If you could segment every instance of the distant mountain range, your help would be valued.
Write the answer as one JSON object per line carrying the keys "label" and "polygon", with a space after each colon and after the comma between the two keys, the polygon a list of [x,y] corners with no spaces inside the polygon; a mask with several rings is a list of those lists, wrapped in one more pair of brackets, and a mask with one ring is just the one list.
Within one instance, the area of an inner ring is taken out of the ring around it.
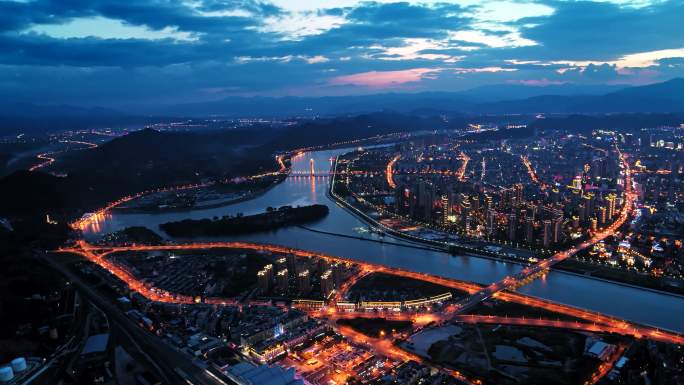
{"label": "distant mountain range", "polygon": [[618,113],[641,112],[684,112],[684,78],[677,78],[666,82],[643,86],[631,87],[600,95],[543,95],[517,100],[510,100],[479,104],[470,112],[483,113],[534,113],[538,112],[547,113]]}
{"label": "distant mountain range", "polygon": [[352,115],[387,110],[392,110],[403,114],[432,115],[439,113],[448,113],[461,115],[554,113],[563,114],[594,114],[639,112],[672,113],[684,112],[684,78],[677,78],[665,82],[643,86],[622,88],[618,86],[583,86],[567,84],[541,87],[509,84],[485,86],[465,91],[454,92],[394,93],[328,97],[229,97],[219,101],[161,106],[151,109],[122,112],[103,108],[85,108],[69,106],[47,106],[12,103],[0,104],[0,134],[27,131],[68,129],[112,125],[143,124],[173,117],[216,117],[227,118],[250,117],[311,117]]}
{"label": "distant mountain range", "polygon": [[157,119],[132,115],[112,109],[97,107],[83,107],[67,105],[40,105],[28,103],[0,102],[0,135],[7,135],[19,133],[38,133],[106,127],[113,127],[137,125],[153,122]]}
{"label": "distant mountain range", "polygon": [[384,110],[391,110],[404,113],[427,109],[434,111],[462,113],[477,113],[480,105],[507,100],[517,100],[545,95],[554,95],[567,96],[579,94],[598,95],[623,89],[617,86],[601,86],[553,85],[542,87],[506,84],[485,86],[458,92],[385,93],[381,94],[343,96],[308,97],[229,97],[219,101],[185,104],[161,107],[154,113],[164,115],[244,117],[249,116],[273,116],[277,117],[288,116],[308,117],[366,113]]}
{"label": "distant mountain range", "polygon": [[226,117],[273,116],[323,116],[364,113],[382,110],[391,110],[406,113],[427,109],[434,111],[468,114],[570,113],[658,112],[684,112],[684,79],[679,78],[662,83],[636,87],[603,86],[555,85],[540,87],[517,85],[499,85],[485,86],[465,91],[455,92],[397,93],[331,97],[231,97],[218,101],[177,105],[161,108],[154,113],[169,116],[222,116]]}

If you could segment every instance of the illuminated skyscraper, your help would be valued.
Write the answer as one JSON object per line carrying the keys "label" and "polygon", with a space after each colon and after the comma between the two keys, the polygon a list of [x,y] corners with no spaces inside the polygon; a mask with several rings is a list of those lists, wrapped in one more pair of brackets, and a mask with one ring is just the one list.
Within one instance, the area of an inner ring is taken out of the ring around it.
{"label": "illuminated skyscraper", "polygon": [[563,227],[563,218],[562,214],[561,214],[554,219],[553,224],[553,240],[552,240],[554,244],[558,244],[561,240],[562,233]]}
{"label": "illuminated skyscraper", "polygon": [[515,202],[517,205],[521,205],[524,200],[523,193],[523,185],[520,183],[518,183],[514,185],[514,192]]}
{"label": "illuminated skyscraper", "polygon": [[326,270],[321,276],[320,282],[321,284],[321,293],[324,298],[328,298],[335,288],[333,276],[333,272],[330,270]]}
{"label": "illuminated skyscraper", "polygon": [[285,293],[286,292],[289,285],[288,281],[289,277],[288,270],[286,269],[282,269],[277,272],[276,277],[276,286],[277,290],[281,293]]}
{"label": "illuminated skyscraper", "polygon": [[607,209],[605,206],[601,206],[600,208],[599,206],[598,218],[598,222],[600,226],[605,226],[607,222]]}
{"label": "illuminated skyscraper", "polygon": [[484,200],[485,207],[485,211],[488,211],[493,209],[493,200],[491,196],[489,195],[485,195]]}
{"label": "illuminated skyscraper", "polygon": [[442,214],[442,221],[443,225],[448,223],[448,218],[451,214],[451,209],[449,200],[448,195],[444,194],[441,198]]}
{"label": "illuminated skyscraper", "polygon": [[608,208],[608,219],[611,220],[615,217],[616,211],[616,201],[617,197],[614,193],[610,193],[606,198],[606,200]]}
{"label": "illuminated skyscraper", "polygon": [[309,270],[307,269],[306,269],[302,271],[297,275],[297,283],[298,289],[300,294],[306,294],[310,292],[311,291],[310,274]]}
{"label": "illuminated skyscraper", "polygon": [[257,272],[257,282],[259,290],[262,294],[268,293],[270,289],[270,281],[268,276],[268,272],[264,270],[261,270]]}
{"label": "illuminated skyscraper", "polygon": [[266,272],[269,282],[272,282],[274,278],[274,269],[273,264],[269,264],[265,266],[264,266],[263,270]]}

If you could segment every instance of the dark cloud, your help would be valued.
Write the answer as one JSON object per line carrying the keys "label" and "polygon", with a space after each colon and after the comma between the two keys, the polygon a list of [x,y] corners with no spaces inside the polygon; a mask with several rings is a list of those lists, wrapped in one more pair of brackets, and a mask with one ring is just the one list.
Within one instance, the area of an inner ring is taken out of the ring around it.
{"label": "dark cloud", "polygon": [[[476,26],[472,9],[446,3],[426,4],[362,2],[358,6],[313,11],[312,15],[344,18],[345,23],[317,34],[293,36],[287,32],[265,28],[266,19],[277,19],[289,23],[294,16],[264,0],[204,0],[192,6],[180,0],[40,0],[17,2],[0,0],[0,97],[97,103],[128,100],[196,100],[229,93],[254,94],[260,93],[325,92],[331,77],[373,71],[392,71],[416,68],[442,68],[436,79],[422,81],[421,86],[429,90],[461,89],[484,84],[530,80],[567,81],[582,83],[620,82],[648,75],[654,79],[684,75],[684,62],[680,59],[663,59],[647,71],[621,71],[608,64],[556,71],[567,66],[506,62],[513,59],[547,62],[553,60],[612,60],[631,53],[684,47],[683,2],[667,1],[640,8],[600,2],[545,0],[556,11],[548,16],[521,19],[506,25],[520,30],[522,37],[538,43],[534,46],[493,48],[483,43],[449,40],[450,32],[476,30],[490,37],[505,39],[510,31]],[[159,31],[169,28],[194,34],[195,41],[164,39],[103,39],[95,37],[63,39],[26,31],[33,26],[65,24],[77,18],[97,17],[119,20],[130,26],[142,26]],[[451,49],[429,47],[418,53],[462,57],[457,63],[423,58],[397,60],[400,56],[387,54],[383,48],[406,46],[406,39],[438,40]],[[513,72],[468,73],[448,70],[455,68],[498,67],[517,70]],[[327,59],[314,63],[306,60],[320,54]],[[477,50],[467,50],[458,47],[473,47]]]}
{"label": "dark cloud", "polygon": [[556,11],[550,16],[520,19],[516,24],[521,26],[523,36],[539,43],[539,46],[519,48],[517,54],[527,59],[546,60],[609,60],[631,53],[684,47],[684,2],[677,0],[656,3],[652,5],[640,8],[627,7],[605,2],[571,1],[554,1],[549,3]]}

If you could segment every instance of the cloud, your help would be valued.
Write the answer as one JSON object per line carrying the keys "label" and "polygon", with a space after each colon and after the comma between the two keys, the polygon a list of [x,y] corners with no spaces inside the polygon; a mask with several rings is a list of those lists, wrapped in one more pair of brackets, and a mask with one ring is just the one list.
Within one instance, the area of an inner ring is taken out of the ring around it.
{"label": "cloud", "polygon": [[528,86],[543,87],[553,85],[560,85],[568,83],[567,81],[556,80],[552,80],[547,78],[543,78],[541,79],[531,79],[511,80],[506,83],[515,84],[520,84]]}
{"label": "cloud", "polygon": [[304,57],[304,59],[308,64],[312,64],[325,63],[330,61],[331,60],[326,57],[321,55],[315,55],[317,56],[308,57]]}
{"label": "cloud", "polygon": [[0,1],[0,78],[0,96],[37,100],[57,100],[78,103],[144,101],[156,95],[188,100],[237,94],[265,94],[367,92],[383,88],[421,90],[456,90],[490,84],[511,82],[528,85],[558,84],[568,82],[581,84],[653,82],[684,75],[684,24],[680,20],[684,10],[682,1],[646,1],[476,0],[444,1],[440,0],[376,1],[350,0],[148,0]]}
{"label": "cloud", "polygon": [[415,83],[427,78],[435,78],[433,77],[443,69],[425,68],[415,68],[411,69],[394,71],[372,71],[335,77],[328,82],[332,85],[351,85],[372,88],[396,88],[411,83]]}
{"label": "cloud", "polygon": [[475,30],[463,30],[450,33],[450,38],[454,40],[463,41],[463,42],[480,44],[495,48],[532,46],[537,44],[535,41],[528,39],[522,37],[518,31],[512,31],[504,33],[500,33],[494,34],[483,31]]}
{"label": "cloud", "polygon": [[298,13],[282,14],[265,18],[262,26],[257,28],[258,31],[278,34],[282,40],[299,40],[308,36],[317,35],[341,26],[346,22],[345,18],[339,15],[319,14],[316,12],[296,12]]}
{"label": "cloud", "polygon": [[661,50],[681,47],[684,34],[684,25],[681,21],[684,14],[684,3],[680,1],[665,1],[638,8],[606,2],[592,1],[553,1],[549,3],[555,9],[552,15],[519,19],[515,24],[519,26],[523,37],[538,42],[537,46],[519,51],[527,54],[523,59],[566,60],[611,60],[631,53]]}
{"label": "cloud", "polygon": [[168,26],[158,30],[152,30],[145,26],[128,25],[121,21],[107,18],[100,16],[80,18],[74,18],[63,24],[49,24],[35,25],[27,29],[25,33],[38,33],[57,38],[83,38],[92,37],[104,39],[133,39],[154,40],[169,39],[177,41],[197,41],[199,38],[197,34],[189,32],[178,31],[177,27]]}
{"label": "cloud", "polygon": [[445,50],[450,50],[453,48],[444,41],[421,38],[411,38],[407,39],[402,39],[400,45],[387,47],[377,44],[367,48],[378,53],[369,53],[368,56],[374,58],[382,60],[414,60],[418,59],[431,60],[438,60],[446,62],[453,62],[458,61],[461,57],[439,52]]}

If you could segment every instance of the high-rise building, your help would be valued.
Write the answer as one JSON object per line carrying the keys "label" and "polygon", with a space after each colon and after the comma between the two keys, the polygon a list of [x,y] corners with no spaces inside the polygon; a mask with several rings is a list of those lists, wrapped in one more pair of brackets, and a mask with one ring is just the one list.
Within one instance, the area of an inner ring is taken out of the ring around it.
{"label": "high-rise building", "polygon": [[594,194],[592,193],[588,193],[583,196],[583,202],[585,206],[586,213],[585,215],[587,218],[592,216],[594,211],[594,201],[595,203]]}
{"label": "high-rise building", "polygon": [[297,275],[297,279],[298,289],[300,294],[306,294],[310,292],[311,291],[310,274],[309,270],[307,269],[306,269],[302,271]]}
{"label": "high-rise building", "polygon": [[534,242],[534,219],[529,217],[525,219],[525,241],[529,244],[533,244]]}
{"label": "high-rise building", "polygon": [[604,206],[600,206],[602,207],[599,207],[598,217],[598,221],[599,225],[603,227],[604,226],[607,224],[607,208]]}
{"label": "high-rise building", "polygon": [[560,243],[562,234],[563,226],[563,215],[561,214],[557,216],[556,216],[553,222],[553,243],[556,244]]}
{"label": "high-rise building", "polygon": [[335,288],[339,289],[341,287],[344,277],[345,264],[338,262],[335,262],[332,267],[333,275],[333,279],[335,287]]}
{"label": "high-rise building", "polygon": [[576,190],[582,190],[582,177],[580,176],[575,176],[572,182],[571,188],[575,189]]}
{"label": "high-rise building", "polygon": [[471,196],[470,201],[470,205],[473,210],[478,211],[480,210],[480,202],[478,194]]}
{"label": "high-rise building", "polygon": [[273,282],[274,278],[274,268],[273,264],[268,264],[264,266],[263,270],[266,272],[269,283]]}
{"label": "high-rise building", "polygon": [[421,216],[424,221],[428,222],[432,222],[433,205],[435,200],[435,193],[434,188],[431,184],[424,181],[419,182],[418,195],[419,205],[422,210]]}
{"label": "high-rise building", "polygon": [[286,293],[289,285],[289,278],[288,269],[284,268],[284,269],[279,270],[276,275],[276,286],[277,290],[281,293]]}
{"label": "high-rise building", "polygon": [[460,205],[461,205],[461,222],[462,226],[467,229],[467,223],[465,222],[468,222],[470,218],[471,212],[470,200],[466,197],[462,201]]}
{"label": "high-rise building", "polygon": [[418,195],[420,191],[419,185],[420,184],[416,183],[411,186],[410,192],[409,190],[407,197],[408,201],[408,214],[413,217],[417,216],[419,212],[418,208],[419,204]]}
{"label": "high-rise building", "polygon": [[286,255],[287,264],[287,268],[290,274],[296,274],[297,270],[297,257],[293,254],[290,253]]}
{"label": "high-rise building", "polygon": [[485,195],[484,199],[484,203],[485,207],[484,206],[485,212],[487,212],[490,210],[494,209],[493,202],[493,198],[489,195]]}
{"label": "high-rise building", "polygon": [[268,272],[265,270],[261,270],[257,272],[257,282],[259,290],[262,294],[267,294],[270,290],[270,281],[268,276]]}
{"label": "high-rise building", "polygon": [[550,220],[544,220],[543,223],[543,244],[544,248],[549,248],[553,239],[553,230],[552,221]]}
{"label": "high-rise building", "polygon": [[587,209],[585,203],[580,203],[578,207],[578,212],[580,221],[584,222],[585,221],[588,219],[587,214]]}
{"label": "high-rise building", "polygon": [[614,219],[616,212],[616,200],[617,196],[613,193],[610,193],[606,198],[606,200],[608,208],[608,219],[610,220]]}
{"label": "high-rise building", "polygon": [[394,190],[395,208],[396,212],[400,214],[405,214],[409,208],[409,204],[411,196],[411,190],[404,185],[400,185]]}
{"label": "high-rise building", "polygon": [[321,276],[320,282],[321,284],[321,293],[324,298],[328,298],[331,294],[335,288],[332,270],[326,270]]}
{"label": "high-rise building", "polygon": [[513,197],[512,190],[510,189],[501,189],[499,192],[500,199],[499,200],[499,209],[503,211],[507,209],[507,208],[511,208],[510,204]]}
{"label": "high-rise building", "polygon": [[322,274],[323,273],[329,269],[329,265],[328,261],[324,258],[319,258],[318,261],[318,272]]}
{"label": "high-rise building", "polygon": [[554,187],[551,191],[550,193],[550,197],[551,203],[558,203],[560,200],[560,193],[559,189]]}
{"label": "high-rise building", "polygon": [[442,223],[446,225],[448,223],[448,219],[451,214],[451,209],[449,199],[447,194],[443,194],[441,198],[442,214]]}
{"label": "high-rise building", "polygon": [[511,213],[508,217],[508,239],[513,242],[516,238],[517,224],[517,219],[516,214]]}
{"label": "high-rise building", "polygon": [[537,216],[538,207],[535,205],[530,203],[526,205],[526,207],[525,214],[526,218],[530,218],[530,219],[534,220]]}
{"label": "high-rise building", "polygon": [[494,234],[496,222],[496,211],[492,209],[491,209],[487,211],[486,224],[486,232],[488,236],[492,236]]}
{"label": "high-rise building", "polygon": [[524,186],[520,183],[516,183],[513,187],[514,189],[515,204],[520,205],[522,204],[524,200],[523,191]]}

